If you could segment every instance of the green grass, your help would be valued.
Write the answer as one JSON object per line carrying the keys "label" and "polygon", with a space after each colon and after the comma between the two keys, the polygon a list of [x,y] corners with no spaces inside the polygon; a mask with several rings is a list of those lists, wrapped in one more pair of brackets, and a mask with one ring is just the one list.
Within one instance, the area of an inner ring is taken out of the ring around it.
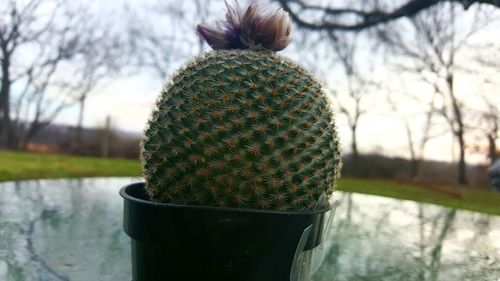
{"label": "green grass", "polygon": [[428,187],[382,180],[370,179],[341,179],[338,185],[338,190],[349,192],[362,193],[415,201],[440,205],[453,208],[463,209],[498,215],[500,215],[500,194],[484,190],[480,190],[470,187],[460,187],[456,188],[448,187]]}
{"label": "green grass", "polygon": [[142,173],[139,162],[134,160],[116,159],[109,159],[93,157],[72,156],[51,154],[41,154],[21,152],[0,151],[0,181],[7,181],[46,178],[90,177],[105,176],[138,176]]}
{"label": "green grass", "polygon": [[[0,151],[0,182],[7,181],[46,178],[91,177],[104,176],[140,176],[141,170],[139,162],[134,160],[116,159],[107,159],[92,157],[84,157],[48,154],[40,154],[21,152]],[[343,191],[377,195],[428,203],[498,215],[500,215],[500,194],[464,187],[460,188],[440,187],[428,187],[382,180],[352,179],[341,179],[338,185],[338,189]]]}

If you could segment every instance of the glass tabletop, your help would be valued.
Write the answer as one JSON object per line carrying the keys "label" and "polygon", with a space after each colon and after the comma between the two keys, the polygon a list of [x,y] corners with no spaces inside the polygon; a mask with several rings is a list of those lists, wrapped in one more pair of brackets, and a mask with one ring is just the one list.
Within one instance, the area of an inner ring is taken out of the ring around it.
{"label": "glass tabletop", "polygon": [[[329,236],[325,240],[328,251],[324,262],[313,277],[313,281],[354,280],[500,280],[500,217],[401,200],[366,195],[336,192],[335,197],[340,203]],[[76,280],[131,280],[130,241],[122,229],[122,199],[117,192],[122,186],[141,180],[137,178],[94,178],[88,179],[27,181],[0,183],[0,280],[11,281],[40,280],[47,281]]]}

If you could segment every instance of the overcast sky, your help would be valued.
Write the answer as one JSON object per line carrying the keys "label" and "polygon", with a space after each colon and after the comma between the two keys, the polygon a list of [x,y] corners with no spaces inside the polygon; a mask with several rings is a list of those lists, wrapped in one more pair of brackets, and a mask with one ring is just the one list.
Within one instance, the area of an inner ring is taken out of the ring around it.
{"label": "overcast sky", "polygon": [[[158,95],[166,81],[162,81],[147,71],[139,71],[138,73],[125,77],[121,77],[105,82],[94,91],[87,102],[84,126],[93,127],[102,125],[107,115],[111,116],[113,125],[117,128],[131,132],[142,132]],[[403,124],[399,119],[376,108],[383,105],[385,99],[382,93],[374,93],[368,102],[374,107],[370,114],[360,120],[358,137],[360,153],[381,152],[387,155],[408,157],[407,142]],[[440,160],[453,160],[452,155],[456,155],[456,148],[453,144],[451,135],[447,134],[430,141],[426,151],[426,158]],[[399,80],[404,79],[404,87],[413,91],[429,91],[411,77],[404,78],[390,68],[377,68],[373,76],[380,80]],[[456,80],[456,87],[463,92],[472,92],[477,91],[477,84],[482,82],[478,80],[477,76],[462,74]],[[337,122],[344,151],[349,152],[350,135],[345,118],[338,114]],[[331,87],[335,87],[335,81],[343,79],[336,66],[327,65],[318,60],[319,67],[328,71],[328,81],[324,82]],[[61,113],[55,123],[74,125],[77,120],[77,106]],[[479,35],[474,40],[483,40],[498,45],[498,30],[490,27]],[[302,55],[292,41],[290,48],[281,54],[296,60],[302,60]],[[101,7],[102,11],[123,6],[126,1],[120,0],[106,1],[106,6]],[[402,103],[401,107],[407,112],[415,111],[415,121],[422,116],[412,103]],[[152,6],[155,1],[128,1],[129,6],[138,7],[144,3]],[[481,155],[474,155],[469,158],[471,162],[485,162],[485,157]],[[213,14],[211,19],[223,17],[223,9]],[[363,56],[370,56],[372,51],[368,49],[363,51]],[[495,95],[500,95],[497,88],[488,88]],[[179,61],[175,63],[170,72],[183,62]],[[194,27],[196,23],[192,22],[192,36],[195,36]],[[492,60],[500,61],[498,56],[492,56]],[[494,77],[488,77],[498,82],[498,75]],[[474,103],[475,99],[471,98],[468,102]],[[161,28],[172,28],[172,26],[165,26]]]}

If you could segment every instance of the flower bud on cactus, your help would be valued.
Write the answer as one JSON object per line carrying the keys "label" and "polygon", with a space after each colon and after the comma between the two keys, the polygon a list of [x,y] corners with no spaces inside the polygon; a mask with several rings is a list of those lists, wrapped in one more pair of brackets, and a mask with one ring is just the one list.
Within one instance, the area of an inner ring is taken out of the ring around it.
{"label": "flower bud on cactus", "polygon": [[322,194],[329,196],[333,191],[340,167],[339,145],[337,140],[333,117],[327,100],[320,84],[301,66],[272,52],[285,48],[290,41],[291,29],[288,14],[280,9],[270,13],[257,4],[252,4],[244,12],[237,6],[228,6],[227,19],[222,30],[199,25],[197,31],[214,50],[199,56],[180,69],[161,93],[146,130],[141,153],[147,193],[153,201],[179,204],[283,210],[305,210],[312,209]]}

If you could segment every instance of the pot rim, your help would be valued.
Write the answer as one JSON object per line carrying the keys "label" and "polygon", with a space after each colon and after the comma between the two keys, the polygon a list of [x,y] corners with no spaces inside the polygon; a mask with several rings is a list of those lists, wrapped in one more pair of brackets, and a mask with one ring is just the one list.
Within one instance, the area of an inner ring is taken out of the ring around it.
{"label": "pot rim", "polygon": [[160,203],[142,199],[135,197],[126,192],[130,189],[140,185],[144,186],[146,184],[143,182],[135,182],[127,185],[121,188],[119,192],[120,196],[126,200],[132,201],[137,204],[149,206],[157,208],[169,208],[190,209],[212,211],[230,212],[245,213],[256,213],[263,214],[284,215],[286,216],[291,215],[312,215],[329,211],[331,208],[331,204],[325,204],[323,208],[314,210],[296,211],[288,211],[268,210],[260,209],[242,208],[226,207],[204,206],[188,205],[168,203]]}

